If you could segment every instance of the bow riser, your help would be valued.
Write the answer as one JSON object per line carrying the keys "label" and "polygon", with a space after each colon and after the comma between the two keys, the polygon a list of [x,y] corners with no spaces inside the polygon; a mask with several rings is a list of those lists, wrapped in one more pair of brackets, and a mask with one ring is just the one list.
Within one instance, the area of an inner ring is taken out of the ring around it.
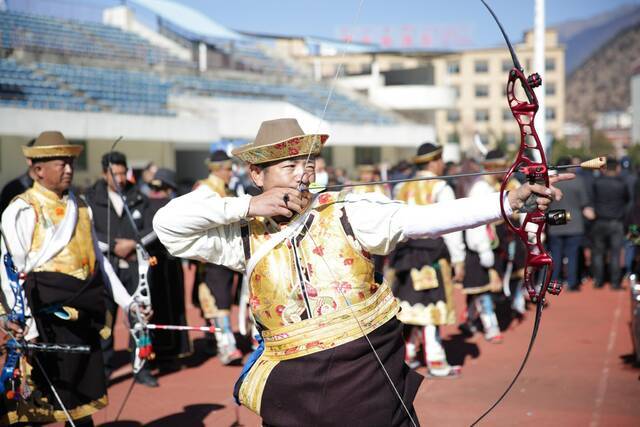
{"label": "bow riser", "polygon": [[[505,193],[510,179],[516,171],[525,174],[528,183],[549,186],[549,179],[547,161],[543,146],[535,128],[535,116],[538,110],[538,101],[533,88],[541,85],[541,79],[536,73],[527,78],[521,70],[514,67],[509,73],[507,85],[507,101],[512,113],[518,124],[520,133],[520,147],[515,161],[505,176],[501,186],[501,194]],[[536,207],[534,194],[522,210],[527,213],[520,226],[515,225],[505,212],[503,203],[501,206],[507,225],[511,231],[515,233],[526,246],[526,251],[524,284],[532,302],[542,301],[549,287],[551,293],[556,294],[560,291],[559,284],[551,282],[553,267],[553,261],[542,244],[544,231],[549,222],[548,216]],[[519,83],[527,96],[527,101],[522,101],[516,97],[516,88]],[[536,280],[538,272],[542,272],[542,286],[536,286]],[[531,157],[539,159],[533,161]]]}
{"label": "bow riser", "polygon": [[[147,360],[153,360],[155,356],[153,350],[151,337],[148,328],[146,327],[147,323],[139,311],[136,315],[136,323],[132,329],[131,333],[136,345],[133,367],[134,374],[139,372],[143,367]],[[150,290],[147,278],[150,266],[156,264],[155,258],[151,257],[141,244],[137,242],[136,247],[136,252],[138,264],[139,279],[137,288],[133,296],[134,300],[141,306],[151,307],[151,301]]]}

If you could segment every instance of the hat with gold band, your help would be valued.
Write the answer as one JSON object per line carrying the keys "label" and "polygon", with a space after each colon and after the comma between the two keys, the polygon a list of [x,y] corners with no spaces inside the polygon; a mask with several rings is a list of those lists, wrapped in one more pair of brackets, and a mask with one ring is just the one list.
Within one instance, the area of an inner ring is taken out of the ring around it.
{"label": "hat with gold band", "polygon": [[237,148],[232,151],[233,155],[250,164],[259,164],[288,159],[300,156],[317,155],[328,138],[327,134],[305,134],[296,119],[290,118],[266,121],[262,123],[255,139],[252,143]]}
{"label": "hat with gold band", "polygon": [[225,166],[232,166],[232,161],[231,159],[224,150],[216,150],[210,154],[209,158],[205,159],[205,163],[209,169],[209,170],[213,171],[221,168]]}
{"label": "hat with gold band", "polygon": [[426,163],[441,157],[443,149],[442,147],[429,142],[421,144],[417,151],[417,155],[413,159],[413,164],[421,164]]}
{"label": "hat with gold band", "polygon": [[70,144],[60,131],[45,131],[38,136],[32,146],[22,146],[23,155],[27,158],[32,159],[40,159],[62,157],[76,157],[83,151],[83,146]]}
{"label": "hat with gold band", "polygon": [[375,165],[369,164],[361,164],[363,165],[358,165],[357,169],[359,174],[368,173],[373,173],[377,172],[377,169]]}
{"label": "hat with gold band", "polygon": [[482,164],[486,169],[504,168],[507,165],[508,161],[505,154],[501,149],[497,148],[489,151],[486,156]]}

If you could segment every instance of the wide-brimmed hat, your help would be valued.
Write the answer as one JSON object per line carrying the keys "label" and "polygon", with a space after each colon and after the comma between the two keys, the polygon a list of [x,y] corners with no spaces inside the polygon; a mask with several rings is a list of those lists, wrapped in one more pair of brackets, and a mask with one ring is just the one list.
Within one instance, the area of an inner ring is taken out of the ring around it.
{"label": "wide-brimmed hat", "polygon": [[154,175],[153,179],[150,181],[150,185],[159,188],[165,187],[169,187],[173,189],[173,190],[177,190],[177,185],[175,181],[175,171],[165,168],[159,168]]}
{"label": "wide-brimmed hat", "polygon": [[504,152],[501,149],[497,148],[496,149],[490,150],[485,157],[484,161],[482,163],[485,168],[501,168],[506,166],[508,161]]}
{"label": "wide-brimmed hat", "polygon": [[319,154],[328,137],[326,134],[305,134],[296,119],[290,118],[266,121],[262,123],[255,139],[252,143],[237,148],[232,151],[233,155],[250,164],[259,164],[292,158],[304,155],[315,154]]}
{"label": "wide-brimmed hat", "polygon": [[205,163],[210,170],[214,170],[226,165],[231,165],[232,161],[231,159],[224,150],[217,150],[212,152],[209,157],[205,159]]}
{"label": "wide-brimmed hat", "polygon": [[361,164],[363,165],[358,165],[357,168],[359,174],[366,173],[373,173],[377,172],[377,169],[375,165],[369,164]]}
{"label": "wide-brimmed hat", "polygon": [[417,151],[417,155],[413,159],[413,164],[421,164],[426,163],[441,157],[443,149],[441,146],[428,142],[427,142],[420,145]]}
{"label": "wide-brimmed hat", "polygon": [[25,157],[31,159],[39,159],[61,157],[76,157],[83,151],[83,146],[70,144],[60,131],[44,131],[36,139],[33,145],[29,146],[23,146],[22,150]]}

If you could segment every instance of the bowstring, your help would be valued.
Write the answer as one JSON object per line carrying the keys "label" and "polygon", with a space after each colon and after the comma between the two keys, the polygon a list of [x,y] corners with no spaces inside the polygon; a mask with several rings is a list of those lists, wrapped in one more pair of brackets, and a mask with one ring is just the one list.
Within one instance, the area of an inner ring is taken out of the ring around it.
{"label": "bowstring", "polygon": [[[351,45],[353,38],[351,37],[347,39],[347,40],[342,50],[339,60],[338,66],[329,86],[329,90],[323,109],[322,113],[318,120],[315,135],[317,135],[324,120],[328,107],[333,95],[337,80],[342,72],[348,47]],[[358,6],[356,13],[352,23],[352,27],[355,27],[359,21],[365,0],[360,0]],[[317,143],[321,138],[313,138],[311,146],[304,163],[305,167],[309,162],[311,155],[314,151]],[[304,173],[303,173],[298,183],[298,189],[300,190],[303,186],[302,182],[304,178]]]}
{"label": "bowstring", "polygon": [[533,329],[527,350],[519,368],[509,385],[495,402],[480,416],[471,424],[471,427],[475,426],[491,412],[503,399],[510,391],[515,384],[524,369],[532,350],[538,333],[544,302],[541,298],[537,303],[536,308],[536,312]]}
{"label": "bowstring", "polygon": [[[365,331],[360,321],[355,314],[351,305],[340,288],[339,291],[349,308],[351,315],[356,321],[363,336],[366,340],[393,390],[414,427],[418,427],[394,383],[391,378],[368,335]],[[347,48],[352,43],[352,38],[349,38],[340,56],[340,61],[330,85],[329,90],[322,113],[319,119],[315,134],[319,133],[320,127],[323,122],[335,89],[336,83],[343,69]],[[304,190],[303,180],[306,174],[304,171],[318,142],[322,138],[316,137],[313,140],[309,151],[303,164],[304,168],[297,185],[299,192]],[[364,0],[360,0],[358,6],[356,14],[353,21],[353,26],[355,26],[359,20],[364,3]],[[338,279],[322,254],[321,258],[336,281]],[[305,222],[303,226],[310,237],[315,247],[318,247],[309,230]]]}
{"label": "bowstring", "polygon": [[[109,186],[107,180],[106,184],[107,188],[106,190],[107,196],[107,256],[110,254],[110,246],[111,236],[110,232],[111,220],[110,222],[111,214],[111,199],[109,193]],[[112,156],[115,150],[116,145],[123,139],[123,136],[119,136],[113,143],[109,152],[108,162],[107,166],[109,175],[114,183],[116,185],[112,169]],[[134,375],[127,392],[120,406],[115,419],[117,421],[123,411],[135,385],[135,375]],[[123,320],[129,331],[132,326],[128,324],[128,313],[124,313]],[[113,322],[112,333],[113,334],[115,327],[115,322]],[[126,202],[123,198],[123,203],[127,203]],[[111,261],[107,258],[107,262]]]}
{"label": "bowstring", "polygon": [[[410,421],[413,427],[418,427],[416,422],[399,392],[386,368],[364,328],[360,320],[355,313],[351,304],[340,286],[335,286],[344,300],[352,316],[356,322],[363,336],[366,340],[374,355],[387,380],[391,386],[396,396],[400,402]],[[331,274],[335,282],[337,283],[339,278],[330,266],[320,250],[315,251],[320,254],[320,257],[327,269]],[[303,226],[308,236],[309,236],[315,248],[316,249],[320,249],[307,225],[307,221],[303,221]]]}

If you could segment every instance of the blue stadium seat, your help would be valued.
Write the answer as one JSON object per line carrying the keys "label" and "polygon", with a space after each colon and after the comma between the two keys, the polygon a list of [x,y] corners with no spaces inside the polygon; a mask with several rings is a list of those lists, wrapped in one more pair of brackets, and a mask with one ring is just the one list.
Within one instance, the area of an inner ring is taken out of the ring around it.
{"label": "blue stadium seat", "polygon": [[0,30],[2,34],[2,47],[7,48],[20,48],[37,51],[48,51],[64,54],[138,62],[142,60],[148,64],[156,64],[160,63],[185,68],[195,68],[195,63],[178,59],[165,50],[152,45],[146,40],[134,34],[125,32],[117,28],[98,23],[86,22],[34,15],[12,11],[0,11]]}

